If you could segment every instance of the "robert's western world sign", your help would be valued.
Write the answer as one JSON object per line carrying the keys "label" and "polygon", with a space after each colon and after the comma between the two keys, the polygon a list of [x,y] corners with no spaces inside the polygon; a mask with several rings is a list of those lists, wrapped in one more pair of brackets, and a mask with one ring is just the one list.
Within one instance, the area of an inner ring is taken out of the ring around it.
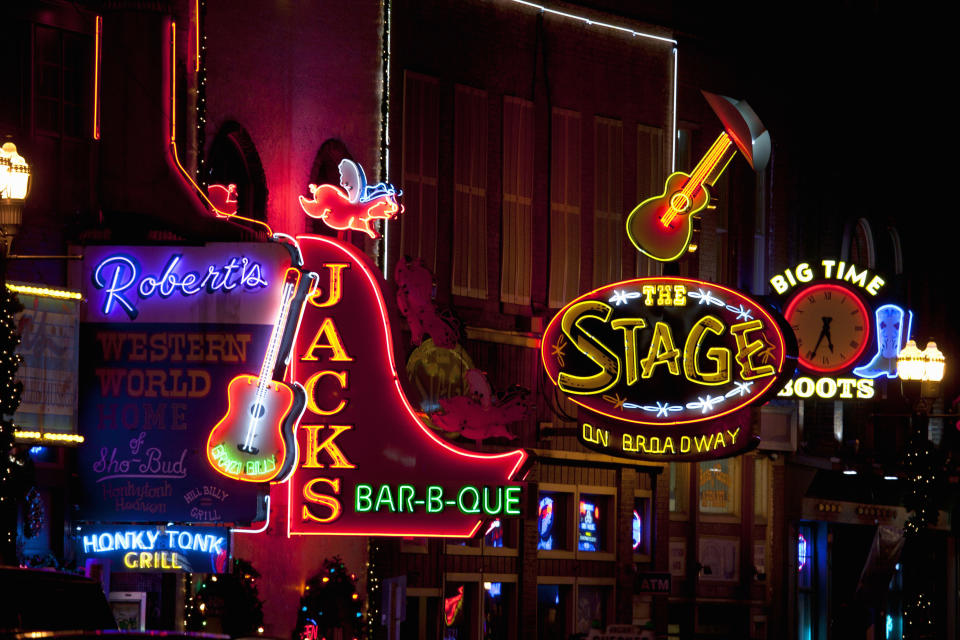
{"label": "robert's western world sign", "polygon": [[545,330],[541,346],[542,363],[554,384],[587,411],[581,412],[578,429],[581,442],[588,447],[614,456],[654,460],[697,460],[731,456],[756,446],[758,439],[752,435],[749,405],[761,403],[777,392],[795,368],[796,347],[789,332],[785,333],[783,320],[772,310],[738,291],[705,281],[676,277],[640,278],[611,284],[577,298],[559,311]]}

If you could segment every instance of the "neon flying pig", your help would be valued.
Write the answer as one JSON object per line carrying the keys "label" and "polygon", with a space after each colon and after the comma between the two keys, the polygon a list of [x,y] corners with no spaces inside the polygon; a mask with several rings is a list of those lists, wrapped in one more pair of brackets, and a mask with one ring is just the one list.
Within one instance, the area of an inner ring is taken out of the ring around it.
{"label": "neon flying pig", "polygon": [[379,238],[380,234],[370,226],[373,222],[380,219],[388,220],[403,212],[403,207],[397,203],[397,198],[402,192],[389,184],[381,182],[368,187],[362,167],[350,160],[344,159],[339,164],[342,189],[330,184],[310,184],[309,188],[313,198],[299,197],[300,204],[306,215],[323,220],[330,227],[341,231],[350,229],[365,233],[374,239]]}

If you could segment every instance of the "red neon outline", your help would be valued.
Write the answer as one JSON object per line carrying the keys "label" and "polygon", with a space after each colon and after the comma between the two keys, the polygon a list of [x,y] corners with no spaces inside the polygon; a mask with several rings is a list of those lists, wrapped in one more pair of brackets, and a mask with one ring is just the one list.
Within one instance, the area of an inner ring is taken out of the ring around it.
{"label": "red neon outline", "polygon": [[[402,389],[396,369],[389,318],[381,290],[376,278],[372,274],[365,260],[354,247],[323,236],[305,234],[297,236],[297,240],[306,239],[317,240],[345,253],[361,268],[375,293],[381,316],[383,331],[383,337],[390,373],[404,408],[410,417],[426,436],[455,456],[483,460],[492,460],[516,456],[517,460],[511,471],[507,474],[506,481],[511,481],[528,457],[527,452],[522,449],[496,454],[478,454],[456,448],[441,439],[420,420]],[[287,519],[287,537],[294,535],[344,535],[402,537],[408,536],[425,537],[446,537],[469,538],[476,534],[483,522],[483,518],[479,519],[468,534],[441,532],[425,533],[419,530],[397,531],[395,527],[389,531],[372,530],[349,532],[339,531],[295,532],[291,531],[291,520],[293,508],[292,494],[292,482],[287,482],[288,490]],[[297,358],[292,356],[290,365],[291,379],[296,380]]]}
{"label": "red neon outline", "polygon": [[[261,483],[274,481],[282,468],[286,456],[278,457],[276,466],[272,473],[252,476],[241,474],[235,475],[223,472],[211,457],[211,442],[223,423],[230,418],[234,418],[233,413],[234,407],[230,390],[234,383],[239,383],[248,378],[253,379],[254,383],[259,380],[258,376],[250,374],[241,374],[232,378],[227,388],[228,404],[228,409],[226,413],[211,430],[207,440],[205,453],[209,464],[216,471],[226,477],[240,481]],[[293,407],[295,396],[286,384],[278,382],[276,384],[288,391],[287,405],[279,415],[286,416]],[[283,419],[277,422],[277,430],[280,434],[280,440],[284,445],[283,450],[287,449],[282,430]],[[288,475],[293,474],[291,469]]]}
{"label": "red neon outline", "polygon": [[[566,394],[567,398],[589,410],[617,421],[654,426],[666,426],[698,423],[716,419],[739,410],[749,405],[751,401],[767,392],[778,379],[786,358],[785,340],[779,324],[758,302],[740,292],[711,282],[688,278],[668,276],[638,278],[609,284],[581,295],[561,308],[548,324],[542,335],[547,336],[554,324],[559,321],[564,311],[572,305],[595,294],[600,291],[608,288],[626,286],[637,283],[655,283],[659,281],[682,282],[719,289],[752,303],[753,308],[764,315],[775,330],[779,343],[780,355],[777,367],[777,374],[772,377],[765,387],[753,393],[743,402],[732,408],[719,413],[692,420],[683,420],[667,422],[652,422],[637,420],[606,412],[578,401],[576,394]],[[549,344],[541,340],[540,356],[545,371],[553,384],[559,388],[556,380],[552,377],[546,361],[545,346]]]}
{"label": "red neon outline", "polygon": [[96,141],[100,139],[100,112],[99,93],[101,57],[102,17],[97,15],[95,21],[94,74],[94,91],[93,114],[93,137]]}
{"label": "red neon outline", "polygon": [[[296,434],[300,419],[296,420],[293,426],[293,441],[290,446],[286,441],[283,431],[283,423],[293,407],[296,396],[290,384],[281,381],[267,380],[267,387],[272,382],[288,392],[287,405],[279,414],[282,418],[275,423],[284,455],[277,460],[277,464],[273,473],[252,476],[226,473],[215,463],[211,456],[211,441],[220,428],[229,418],[233,418],[233,397],[231,390],[234,384],[242,379],[252,378],[258,386],[263,375],[270,375],[270,371],[264,371],[263,367],[266,363],[267,354],[264,354],[264,360],[259,375],[248,374],[239,374],[231,379],[227,387],[228,408],[226,413],[211,430],[207,440],[205,453],[210,466],[220,474],[235,480],[249,482],[281,482],[291,475],[299,461],[299,452]],[[292,283],[292,291],[289,300],[281,300],[280,308],[277,312],[278,316],[285,315],[282,307],[291,307],[300,283],[301,271],[294,267],[289,267],[285,270],[283,288]],[[276,480],[286,461],[289,446],[293,447],[295,457],[294,464],[281,480]],[[279,317],[272,325],[270,341],[277,340],[278,347],[282,340],[283,327],[278,326]],[[294,332],[294,339],[299,330],[299,323],[302,318],[301,314]],[[274,364],[281,354],[277,353],[274,357]],[[287,319],[284,324],[290,324]],[[278,330],[282,333],[276,336]]]}
{"label": "red neon outline", "polygon": [[808,295],[812,291],[828,290],[835,291],[852,298],[862,313],[865,320],[864,325],[866,330],[862,344],[855,354],[842,365],[831,368],[819,367],[811,363],[798,351],[798,363],[806,369],[819,373],[836,373],[850,368],[857,362],[867,346],[870,335],[871,315],[862,300],[853,290],[842,285],[828,282],[821,282],[809,286],[796,292],[784,312],[784,317],[791,326],[790,317],[804,295]]}

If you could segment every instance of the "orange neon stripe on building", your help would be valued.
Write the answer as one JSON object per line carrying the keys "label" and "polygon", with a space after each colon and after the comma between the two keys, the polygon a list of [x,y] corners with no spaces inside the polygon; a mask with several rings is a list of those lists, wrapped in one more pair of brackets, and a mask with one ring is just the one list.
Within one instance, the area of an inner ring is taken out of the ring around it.
{"label": "orange neon stripe on building", "polygon": [[102,17],[98,15],[95,21],[94,74],[93,101],[93,137],[96,141],[100,139],[100,104],[99,100],[100,84],[101,49],[102,27]]}

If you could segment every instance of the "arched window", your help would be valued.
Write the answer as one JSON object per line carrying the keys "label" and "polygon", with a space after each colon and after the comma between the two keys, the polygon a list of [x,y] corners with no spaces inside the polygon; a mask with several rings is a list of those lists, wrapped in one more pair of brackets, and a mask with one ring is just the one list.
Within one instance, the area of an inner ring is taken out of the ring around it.
{"label": "arched window", "polygon": [[[322,143],[316,155],[311,170],[309,184],[325,184],[340,185],[339,163],[344,159],[354,160],[346,146],[341,140],[331,138]],[[311,233],[333,237],[337,237],[337,231],[329,227],[322,220],[310,218],[308,224]],[[309,197],[310,193],[304,193],[305,197]]]}
{"label": "arched window", "polygon": [[891,226],[888,230],[892,247],[892,265],[894,275],[901,275],[903,272],[903,257],[901,241],[899,233],[896,228]]}
{"label": "arched window", "polygon": [[876,268],[876,249],[871,226],[865,218],[858,218],[850,232],[845,234],[842,258],[854,264],[872,269]]}
{"label": "arched window", "polygon": [[252,139],[246,130],[235,121],[228,121],[221,126],[211,145],[207,165],[207,184],[235,184],[237,188],[237,213],[246,217],[266,221],[267,190],[264,170]]}

